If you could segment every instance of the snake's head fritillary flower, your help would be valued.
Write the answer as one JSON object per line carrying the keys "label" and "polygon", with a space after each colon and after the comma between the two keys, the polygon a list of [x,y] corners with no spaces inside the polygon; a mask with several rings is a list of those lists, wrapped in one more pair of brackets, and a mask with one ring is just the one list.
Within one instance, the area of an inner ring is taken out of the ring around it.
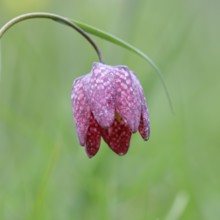
{"label": "snake's head fritillary flower", "polygon": [[132,133],[139,132],[144,140],[148,140],[150,132],[149,116],[142,86],[134,73],[125,66],[111,66],[100,63],[94,63],[90,73],[75,80],[73,84],[71,97],[72,101],[72,109],[78,137],[80,145],[85,147],[85,149],[89,157],[94,156],[99,150],[101,138],[102,137],[112,150],[119,155],[123,155],[127,153],[129,146]]}

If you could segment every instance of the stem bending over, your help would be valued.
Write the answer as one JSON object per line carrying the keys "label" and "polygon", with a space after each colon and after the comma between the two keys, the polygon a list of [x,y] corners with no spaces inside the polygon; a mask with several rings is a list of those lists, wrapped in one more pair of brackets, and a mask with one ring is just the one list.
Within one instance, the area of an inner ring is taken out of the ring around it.
{"label": "stem bending over", "polygon": [[100,62],[103,63],[103,58],[101,53],[99,49],[93,40],[89,37],[87,33],[68,19],[64,17],[50,13],[42,12],[32,12],[34,13],[29,13],[18,16],[14,18],[5,24],[0,30],[0,39],[1,39],[6,31],[16,24],[22,21],[35,18],[44,18],[53,20],[62,24],[64,24],[74,29],[78,32],[85,38],[86,38],[91,45],[92,45],[96,52],[98,56]]}
{"label": "stem bending over", "polygon": [[161,82],[168,100],[171,111],[174,112],[171,99],[162,73],[158,67],[150,57],[137,48],[131,45],[115,36],[103,31],[89,25],[73,20],[68,20],[70,19],[55,14],[44,12],[34,12],[30,13],[24,14],[14,18],[4,25],[0,30],[0,39],[1,39],[5,32],[17,23],[21,22],[21,21],[30,19],[35,18],[45,18],[53,20],[59,23],[64,24],[74,29],[78,32],[85,38],[86,38],[91,45],[92,45],[96,52],[98,56],[99,60],[100,63],[104,63],[102,55],[99,49],[95,43],[89,36],[88,33],[106,40],[114,44],[118,45],[127,49],[140,56],[152,66],[159,78]]}

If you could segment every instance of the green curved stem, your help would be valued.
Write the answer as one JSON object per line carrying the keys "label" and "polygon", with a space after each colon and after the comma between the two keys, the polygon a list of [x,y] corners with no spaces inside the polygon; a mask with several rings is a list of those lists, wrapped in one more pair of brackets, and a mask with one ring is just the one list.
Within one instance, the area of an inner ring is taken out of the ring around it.
{"label": "green curved stem", "polygon": [[5,32],[9,29],[14,25],[24,20],[35,18],[47,18],[66,25],[69,26],[77,31],[84,37],[85,37],[95,50],[98,56],[100,62],[103,63],[103,60],[102,55],[99,49],[92,39],[89,37],[87,33],[94,35],[98,37],[106,40],[122,47],[127,49],[143,58],[153,67],[161,81],[169,103],[171,110],[173,111],[172,103],[166,84],[162,73],[158,67],[149,56],[148,56],[140,50],[117,37],[108,33],[91,26],[74,20],[70,20],[64,17],[55,14],[43,12],[32,12],[34,13],[29,13],[18,16],[11,20],[3,26],[0,30],[0,39],[1,39]]}
{"label": "green curved stem", "polygon": [[64,17],[55,14],[44,12],[32,12],[34,13],[29,13],[18,16],[14,18],[5,24],[0,30],[0,40],[6,32],[6,31],[16,24],[22,21],[35,18],[43,18],[50,19],[55,21],[66,25],[74,29],[78,32],[92,45],[96,52],[98,56],[100,62],[103,63],[103,58],[101,53],[99,49],[93,40],[89,37],[87,33],[68,19]]}

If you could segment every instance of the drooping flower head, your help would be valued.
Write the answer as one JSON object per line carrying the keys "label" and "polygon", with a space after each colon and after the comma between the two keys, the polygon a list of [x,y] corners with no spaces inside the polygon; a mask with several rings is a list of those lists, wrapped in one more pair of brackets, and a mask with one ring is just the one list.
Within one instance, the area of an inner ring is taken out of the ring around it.
{"label": "drooping flower head", "polygon": [[75,80],[73,84],[71,97],[72,101],[72,109],[78,137],[80,145],[85,147],[85,149],[89,157],[94,156],[99,150],[101,138],[102,137],[112,150],[119,155],[123,155],[127,153],[129,146],[132,133],[139,131],[144,140],[148,140],[150,132],[149,116],[142,86],[134,73],[125,66],[111,66],[100,63],[94,63],[90,73]]}

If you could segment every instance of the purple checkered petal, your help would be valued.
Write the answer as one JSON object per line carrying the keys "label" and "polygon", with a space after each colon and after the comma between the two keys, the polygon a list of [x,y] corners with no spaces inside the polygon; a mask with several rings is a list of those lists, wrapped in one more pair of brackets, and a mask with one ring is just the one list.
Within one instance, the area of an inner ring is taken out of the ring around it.
{"label": "purple checkered petal", "polygon": [[95,118],[100,126],[106,128],[110,126],[113,122],[114,121],[115,107],[115,92],[114,83],[113,68],[107,65],[106,65],[99,63],[94,63],[93,68],[91,72],[91,77],[88,83],[86,84],[85,89],[88,102],[89,102],[90,108]]}
{"label": "purple checkered petal", "polygon": [[91,114],[90,119],[89,126],[86,139],[86,149],[85,149],[87,154],[90,158],[94,156],[98,151],[100,146],[101,136],[101,132],[99,124],[97,122],[94,117],[92,113]]}
{"label": "purple checkered petal", "polygon": [[150,124],[148,110],[145,102],[144,105],[142,107],[142,111],[140,123],[139,128],[139,132],[141,135],[143,139],[147,141],[149,139],[150,133]]}
{"label": "purple checkered petal", "polygon": [[128,125],[124,123],[123,119],[117,120],[116,118],[110,128],[106,129],[102,129],[101,132],[102,136],[105,141],[114,152],[120,155],[122,155],[126,154],[129,148],[131,135],[131,130],[128,126]]}
{"label": "purple checkered petal", "polygon": [[132,132],[136,132],[138,129],[140,121],[141,109],[141,102],[140,97],[139,86],[135,78],[133,78],[133,74],[127,67],[123,66],[118,66],[116,67],[115,68],[115,77],[116,99],[116,111],[124,121],[129,126],[132,131]]}
{"label": "purple checkered petal", "polygon": [[83,89],[85,81],[90,77],[90,75],[86,75],[86,76],[76,79],[73,84],[71,96],[72,104],[72,110],[74,118],[76,129],[80,145],[83,146],[85,145],[86,141],[87,132],[89,125],[89,123],[91,112],[84,93],[84,89]]}
{"label": "purple checkered petal", "polygon": [[143,89],[139,81],[135,75],[133,73],[133,80],[136,80],[137,84],[138,84],[140,96],[141,102],[141,115],[139,129],[138,127],[139,132],[144,140],[148,140],[150,135],[150,123],[148,110],[146,102],[146,98],[145,98]]}

